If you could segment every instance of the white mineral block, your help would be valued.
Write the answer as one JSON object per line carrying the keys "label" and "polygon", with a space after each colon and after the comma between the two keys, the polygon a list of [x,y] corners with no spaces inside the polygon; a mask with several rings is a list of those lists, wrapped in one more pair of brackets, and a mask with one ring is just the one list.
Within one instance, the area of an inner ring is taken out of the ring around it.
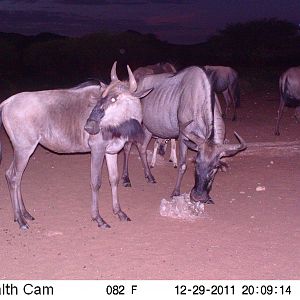
{"label": "white mineral block", "polygon": [[162,199],[161,201],[160,208],[160,212],[161,216],[163,216],[180,219],[189,220],[191,221],[203,216],[204,212],[204,204],[197,202],[191,201],[190,198],[189,194],[183,193],[185,194],[183,194],[179,196],[175,196],[171,199],[170,200]]}

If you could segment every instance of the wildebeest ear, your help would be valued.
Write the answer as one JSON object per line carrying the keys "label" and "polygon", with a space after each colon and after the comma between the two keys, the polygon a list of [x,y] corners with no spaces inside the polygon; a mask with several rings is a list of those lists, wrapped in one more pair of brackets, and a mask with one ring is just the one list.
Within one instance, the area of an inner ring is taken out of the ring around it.
{"label": "wildebeest ear", "polygon": [[189,140],[183,140],[184,144],[189,148],[192,150],[197,151],[199,151],[199,149],[198,145],[197,145],[193,142]]}
{"label": "wildebeest ear", "polygon": [[149,88],[151,89],[141,90],[143,91],[138,91],[134,93],[134,96],[141,99],[142,98],[147,96],[153,89],[154,88]]}
{"label": "wildebeest ear", "polygon": [[99,83],[100,87],[101,94],[103,91],[104,93],[104,91],[107,87],[108,86],[104,83],[100,81]]}

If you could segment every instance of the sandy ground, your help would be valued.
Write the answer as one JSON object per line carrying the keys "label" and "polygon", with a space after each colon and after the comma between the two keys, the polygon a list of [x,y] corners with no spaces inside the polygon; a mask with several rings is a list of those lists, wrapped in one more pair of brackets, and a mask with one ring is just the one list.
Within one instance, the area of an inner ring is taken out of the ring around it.
{"label": "sandy ground", "polygon": [[[39,147],[31,158],[23,179],[22,190],[26,205],[36,220],[30,223],[30,229],[22,232],[13,221],[11,205],[4,173],[12,160],[12,148],[2,128],[3,157],[0,174],[1,199],[0,204],[0,254],[1,260],[0,279],[280,279],[300,279],[300,152],[284,147],[275,152],[261,146],[254,151],[245,152],[229,160],[230,167],[227,173],[219,172],[216,176],[211,194],[216,204],[205,206],[205,217],[193,222],[184,221],[160,216],[159,207],[161,199],[169,196],[175,183],[176,171],[167,160],[158,164],[152,171],[157,181],[155,185],[146,183],[136,149],[132,153],[130,160],[130,171],[133,188],[119,187],[121,206],[133,221],[122,223],[112,214],[110,189],[105,166],[101,197],[100,209],[102,217],[113,227],[107,230],[99,229],[90,217],[91,196],[89,182],[89,155],[57,155]],[[300,125],[295,122],[292,109],[286,109],[281,125],[281,136],[275,137],[273,133],[279,94],[275,91],[242,94],[242,107],[238,110],[238,121],[226,120],[227,136],[234,143],[233,130],[237,131],[248,142],[254,143],[269,142],[275,143],[300,141]],[[182,186],[182,192],[189,192],[193,184],[193,165],[190,161]],[[266,187],[264,191],[255,191],[258,186]],[[123,157],[121,153],[119,161],[121,167]],[[195,156],[191,150],[189,158]]]}

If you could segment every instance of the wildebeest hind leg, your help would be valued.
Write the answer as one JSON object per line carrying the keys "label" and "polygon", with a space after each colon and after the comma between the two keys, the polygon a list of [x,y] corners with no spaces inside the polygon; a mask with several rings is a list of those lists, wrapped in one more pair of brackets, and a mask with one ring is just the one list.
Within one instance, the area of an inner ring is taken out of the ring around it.
{"label": "wildebeest hind leg", "polygon": [[228,89],[223,92],[223,96],[225,101],[225,113],[223,113],[224,118],[228,117],[229,113],[229,108],[231,103],[231,99]]}
{"label": "wildebeest hind leg", "polygon": [[21,229],[25,229],[29,228],[28,223],[27,225],[26,219],[31,220],[35,220],[26,209],[22,198],[20,185],[21,183],[22,176],[28,162],[30,156],[34,150],[35,146],[34,148],[18,150],[14,150],[14,156],[13,161],[10,166],[6,173],[6,177],[8,185],[11,198],[14,215],[14,219],[19,225]]}
{"label": "wildebeest hind leg", "polygon": [[237,105],[236,101],[237,103],[237,101],[234,97],[234,91],[232,91],[229,87],[228,92],[230,99],[231,104],[232,102],[233,108],[233,114],[232,121],[236,121],[237,117],[236,109]]}
{"label": "wildebeest hind leg", "polygon": [[117,154],[106,154],[105,156],[109,175],[109,179],[111,187],[112,192],[113,208],[113,213],[117,215],[121,221],[131,221],[129,217],[122,211],[119,203],[118,194],[118,180],[119,182],[118,175]]}
{"label": "wildebeest hind leg", "polygon": [[144,127],[145,138],[143,144],[138,144],[138,150],[140,155],[144,170],[145,177],[149,183],[156,183],[155,179],[150,170],[147,159],[147,147],[151,139],[152,135],[152,133],[150,132]]}
{"label": "wildebeest hind leg", "polygon": [[128,143],[125,143],[123,151],[124,153],[123,170],[122,179],[124,188],[125,187],[131,187],[131,184],[129,176],[128,166],[129,156],[132,144],[131,142],[126,142]]}

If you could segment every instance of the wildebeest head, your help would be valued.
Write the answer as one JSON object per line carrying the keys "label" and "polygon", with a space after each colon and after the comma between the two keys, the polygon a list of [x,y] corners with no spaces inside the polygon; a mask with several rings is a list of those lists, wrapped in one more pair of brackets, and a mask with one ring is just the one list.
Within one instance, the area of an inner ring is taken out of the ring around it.
{"label": "wildebeest head", "polygon": [[169,143],[169,139],[157,139],[158,145],[158,154],[162,156],[164,156],[166,152],[168,141]]}
{"label": "wildebeest head", "polygon": [[188,122],[188,123],[179,127],[184,136],[185,136],[190,140],[184,140],[184,142],[188,147],[197,152],[195,160],[195,184],[191,191],[190,196],[191,200],[196,202],[207,203],[214,203],[209,195],[214,178],[215,175],[218,169],[224,165],[224,164],[221,160],[222,157],[234,156],[239,152],[246,149],[246,144],[244,140],[235,132],[235,134],[240,143],[236,145],[224,144],[216,144],[211,141],[204,140],[196,135],[192,132],[187,132],[185,127],[192,122]]}
{"label": "wildebeest head", "polygon": [[[129,127],[128,122],[134,123],[136,126],[136,122],[141,123],[142,117],[142,112],[140,100],[139,98],[146,96],[151,90],[136,92],[137,88],[137,84],[129,65],[127,68],[129,76],[129,80],[124,82],[119,80],[116,73],[116,61],[111,68],[111,83],[106,88],[102,94],[101,98],[98,100],[89,117],[84,128],[89,134],[94,135],[98,134],[102,129],[107,130],[112,130],[112,128],[117,128],[125,123]],[[135,122],[131,122],[132,119]]]}

